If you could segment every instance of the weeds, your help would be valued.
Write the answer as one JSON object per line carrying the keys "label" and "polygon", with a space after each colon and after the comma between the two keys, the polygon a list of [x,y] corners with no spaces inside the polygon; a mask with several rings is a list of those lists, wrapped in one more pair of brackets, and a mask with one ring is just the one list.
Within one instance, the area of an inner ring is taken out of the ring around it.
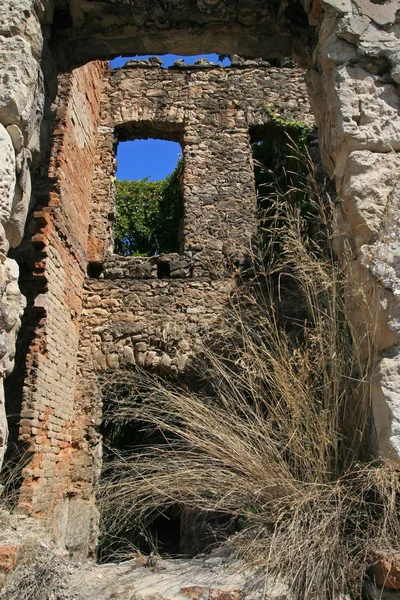
{"label": "weeds", "polygon": [[13,452],[10,452],[2,468],[0,476],[0,507],[11,511],[15,509],[18,503],[19,497],[19,492],[22,479],[22,471],[27,465],[31,459],[31,453],[21,447],[13,449]]}
{"label": "weeds", "polygon": [[19,550],[17,565],[7,577],[5,586],[0,592],[0,600],[73,600],[68,590],[68,567],[65,561],[57,555],[53,549],[37,539],[32,538],[24,543]]}
{"label": "weeds", "polygon": [[[235,546],[257,575],[283,576],[297,599],[331,599],[347,593],[360,598],[364,575],[373,561],[376,550],[394,551],[399,540],[398,503],[400,490],[398,466],[389,462],[374,460],[367,441],[371,439],[369,385],[371,360],[361,360],[358,341],[347,319],[343,296],[345,264],[338,265],[331,250],[326,202],[315,196],[310,198],[310,210],[291,204],[290,193],[275,193],[269,197],[268,230],[254,252],[252,271],[239,281],[225,320],[212,338],[206,342],[185,382],[168,382],[141,371],[112,373],[102,387],[107,411],[104,419],[115,423],[136,422],[162,436],[162,443],[114,454],[106,466],[100,497],[103,517],[111,530],[120,532],[127,523],[147,524],[155,515],[177,504],[187,508],[236,518]],[[315,221],[318,214],[319,226],[310,237],[310,217]]]}

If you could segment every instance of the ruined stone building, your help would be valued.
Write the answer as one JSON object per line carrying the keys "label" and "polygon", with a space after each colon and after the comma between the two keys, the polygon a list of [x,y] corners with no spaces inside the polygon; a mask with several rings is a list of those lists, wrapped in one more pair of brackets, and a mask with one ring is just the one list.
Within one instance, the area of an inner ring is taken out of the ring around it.
{"label": "ruined stone building", "polygon": [[[285,118],[317,123],[324,169],[335,181],[339,199],[336,218],[337,230],[352,243],[352,276],[360,279],[370,308],[361,313],[355,301],[351,310],[358,333],[369,331],[379,358],[375,366],[373,405],[377,436],[382,452],[397,456],[400,440],[399,275],[399,175],[400,123],[399,110],[400,52],[398,36],[399,7],[397,1],[347,0],[240,1],[216,0],[161,1],[5,0],[0,17],[0,91],[1,343],[0,456],[3,460],[8,439],[23,441],[28,453],[18,505],[44,522],[56,543],[74,554],[85,556],[95,547],[97,520],[94,492],[101,465],[98,428],[102,414],[94,393],[96,374],[134,364],[170,373],[181,373],[198,340],[222,314],[232,285],[231,266],[241,264],[256,226],[254,177],[250,145],[254,132],[268,132],[270,117],[265,102]],[[150,137],[179,141],[184,152],[182,191],[184,212],[179,253],[148,257],[121,257],[113,254],[115,154],[117,142]],[[264,61],[235,62],[230,68],[206,66],[164,68],[142,64],[111,70],[105,61],[119,55],[176,53],[189,54],[213,51],[269,59],[294,55],[302,68],[274,68]]]}

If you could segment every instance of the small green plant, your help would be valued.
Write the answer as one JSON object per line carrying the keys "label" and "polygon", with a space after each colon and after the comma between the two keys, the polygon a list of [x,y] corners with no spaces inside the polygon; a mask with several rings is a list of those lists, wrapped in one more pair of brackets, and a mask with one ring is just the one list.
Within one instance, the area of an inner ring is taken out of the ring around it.
{"label": "small green plant", "polygon": [[180,180],[183,168],[183,163],[181,159],[173,173],[163,180],[159,181],[149,181],[145,179],[134,181],[116,181],[116,220],[114,228],[114,252],[125,256],[138,255],[151,256],[156,254],[179,251],[179,231],[180,221],[183,215]]}
{"label": "small green plant", "polygon": [[271,122],[275,125],[278,130],[285,131],[296,144],[302,146],[306,145],[308,140],[311,129],[305,122],[291,119],[286,119],[274,111],[272,107],[267,103],[264,104],[265,110],[270,118]]}

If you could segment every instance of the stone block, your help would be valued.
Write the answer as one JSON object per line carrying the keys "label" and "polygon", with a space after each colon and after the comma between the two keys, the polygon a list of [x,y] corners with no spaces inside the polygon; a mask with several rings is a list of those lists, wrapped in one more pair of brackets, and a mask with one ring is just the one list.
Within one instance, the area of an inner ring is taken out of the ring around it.
{"label": "stone block", "polygon": [[380,586],[393,590],[400,590],[400,554],[397,553],[392,555],[386,552],[376,552],[376,560],[370,569],[370,573],[376,583]]}
{"label": "stone block", "polygon": [[40,59],[42,53],[43,43],[43,37],[40,22],[33,5],[32,0],[2,0],[2,9],[0,15],[0,36],[10,37],[20,35],[29,42],[32,49],[32,53],[36,59]]}
{"label": "stone block", "polygon": [[15,153],[11,137],[3,125],[0,124],[0,221],[1,225],[0,236],[0,248],[6,251],[8,250],[8,243],[6,240],[6,235],[4,229],[9,222],[11,216],[11,212],[15,194],[16,182],[16,168]]}
{"label": "stone block", "polygon": [[0,35],[0,78],[4,83],[0,91],[0,121],[5,125],[17,124],[23,130],[30,119],[33,110],[37,103],[39,72],[39,66],[32,53],[30,44],[20,36],[9,38]]}

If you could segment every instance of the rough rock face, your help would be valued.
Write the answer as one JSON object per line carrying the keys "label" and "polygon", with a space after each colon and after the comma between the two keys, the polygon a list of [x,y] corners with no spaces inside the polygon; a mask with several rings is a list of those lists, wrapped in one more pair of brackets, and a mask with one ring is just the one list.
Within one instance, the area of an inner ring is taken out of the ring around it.
{"label": "rough rock face", "polygon": [[4,401],[3,378],[12,372],[15,350],[15,341],[20,325],[20,320],[25,304],[25,300],[19,290],[18,283],[19,270],[16,262],[6,257],[6,253],[10,245],[17,245],[22,238],[30,196],[30,175],[27,158],[30,154],[28,150],[24,148],[21,139],[22,135],[17,125],[11,125],[6,129],[0,122],[0,262],[0,434],[0,469],[2,464],[7,441],[8,432]]}
{"label": "rough rock face", "polygon": [[[31,193],[31,181],[30,166],[33,154],[37,159],[39,151],[40,126],[43,112],[44,98],[43,76],[40,65],[43,48],[42,23],[46,15],[46,2],[35,3],[31,0],[4,0],[0,17],[0,79],[2,83],[0,91],[0,251],[1,255],[0,276],[0,332],[1,340],[0,379],[9,374],[12,369],[15,351],[15,343],[25,302],[18,288],[18,264],[5,256],[10,247],[16,247],[22,239]],[[1,380],[0,385],[0,468],[2,463],[7,434],[7,425],[5,417],[3,384]]]}
{"label": "rough rock face", "polygon": [[4,254],[0,254],[0,317],[1,321],[0,334],[0,376],[1,380],[0,391],[0,469],[2,464],[6,447],[8,431],[7,422],[5,412],[3,379],[10,374],[14,366],[15,344],[16,337],[21,324],[20,320],[25,304],[25,300],[20,291],[18,285],[18,279],[19,271],[17,263],[14,260],[5,258]]}
{"label": "rough rock face", "polygon": [[[324,10],[313,65],[308,74],[310,96],[322,142],[322,154],[326,169],[334,176],[341,201],[338,208],[338,247],[343,247],[345,240],[350,245],[353,256],[351,271],[352,284],[348,303],[357,335],[365,346],[370,345],[378,355],[376,370],[376,385],[373,400],[379,448],[400,453],[400,413],[400,391],[397,373],[400,367],[400,359],[393,347],[400,343],[400,263],[398,259],[400,194],[400,177],[398,152],[400,148],[400,104],[398,92],[400,47],[397,19],[398,2],[373,3],[368,0],[327,0],[321,3]],[[360,294],[368,301],[359,304]]]}

